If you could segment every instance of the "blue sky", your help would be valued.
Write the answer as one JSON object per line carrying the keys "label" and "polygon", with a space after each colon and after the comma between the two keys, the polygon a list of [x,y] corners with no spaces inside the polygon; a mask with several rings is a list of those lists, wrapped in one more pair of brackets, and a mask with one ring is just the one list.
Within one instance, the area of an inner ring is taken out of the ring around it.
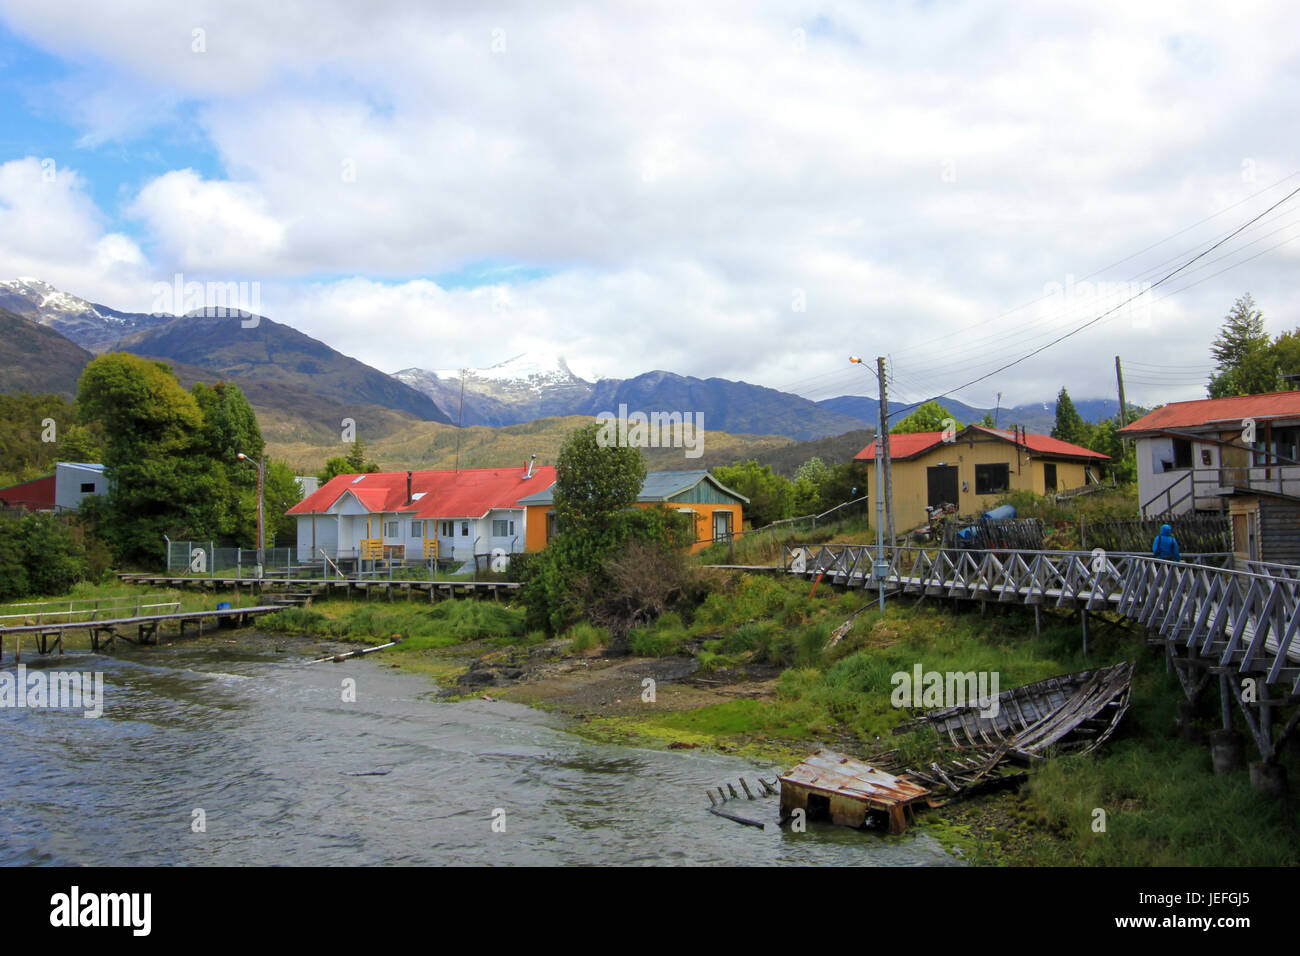
{"label": "blue sky", "polygon": [[[309,16],[253,2],[201,3],[0,0],[0,277],[34,274],[76,295],[125,309],[149,309],[154,285],[174,278],[260,283],[263,311],[379,368],[485,366],[520,353],[563,354],[581,375],[628,376],[656,368],[788,388],[814,398],[869,390],[847,354],[890,355],[898,396],[907,401],[954,388],[1071,330],[1300,186],[1300,42],[1285,4],[1084,3],[979,5],[715,2],[692,8],[593,9],[575,4],[414,5],[319,2]],[[1150,367],[1129,389],[1138,402],[1198,397],[1215,329],[1238,295],[1250,290],[1274,333],[1299,326],[1300,211],[1287,204],[1198,272],[955,397],[974,405],[1049,400],[1064,383],[1076,397],[1110,395],[1115,353]]]}

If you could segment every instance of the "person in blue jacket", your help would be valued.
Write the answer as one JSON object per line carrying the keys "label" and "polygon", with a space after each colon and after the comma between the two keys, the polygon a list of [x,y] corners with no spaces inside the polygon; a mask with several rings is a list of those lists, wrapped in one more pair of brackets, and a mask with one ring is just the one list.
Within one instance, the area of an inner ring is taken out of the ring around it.
{"label": "person in blue jacket", "polygon": [[1153,557],[1180,562],[1181,556],[1178,543],[1172,534],[1171,525],[1163,524],[1160,533],[1154,540],[1152,548]]}

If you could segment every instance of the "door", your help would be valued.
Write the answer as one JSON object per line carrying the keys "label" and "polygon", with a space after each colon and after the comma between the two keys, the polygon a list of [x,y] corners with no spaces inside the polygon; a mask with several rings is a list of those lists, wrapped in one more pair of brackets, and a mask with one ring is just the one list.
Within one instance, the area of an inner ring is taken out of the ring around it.
{"label": "door", "polygon": [[945,465],[927,467],[927,505],[935,509],[945,504],[958,505],[958,466]]}
{"label": "door", "polygon": [[726,541],[730,539],[732,528],[732,513],[729,511],[716,511],[713,515],[713,537],[715,541]]}
{"label": "door", "polygon": [[1057,489],[1057,466],[1053,463],[1044,463],[1044,484],[1046,493],[1054,493]]}

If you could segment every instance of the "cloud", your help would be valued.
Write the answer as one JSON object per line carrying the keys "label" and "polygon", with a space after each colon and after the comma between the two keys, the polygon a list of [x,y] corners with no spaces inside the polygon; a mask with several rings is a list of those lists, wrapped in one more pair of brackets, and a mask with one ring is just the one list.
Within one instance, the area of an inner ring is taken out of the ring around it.
{"label": "cloud", "polygon": [[104,218],[86,192],[86,183],[77,170],[59,166],[50,158],[27,157],[0,164],[0,258],[11,276],[33,275],[89,300],[112,304],[133,301],[140,293],[147,275],[145,257],[135,242],[121,233],[106,231]]}
{"label": "cloud", "polygon": [[205,181],[191,169],[168,172],[149,182],[127,209],[129,214],[143,220],[165,257],[179,268],[207,273],[232,272],[257,275],[279,254],[284,244],[285,227],[266,211],[266,203],[256,189],[239,183]]}
{"label": "cloud", "polygon": [[[381,367],[481,365],[536,346],[613,376],[657,368],[795,387],[814,397],[875,387],[844,355],[895,355],[899,394],[942,391],[977,376],[1086,320],[1084,304],[1053,311],[1031,306],[1051,285],[1091,276],[1113,282],[1152,281],[1160,267],[1260,208],[1266,196],[1134,258],[1128,257],[1287,176],[1300,143],[1296,43],[1288,10],[1118,2],[945,7],[718,3],[695,9],[449,4],[313,4],[311,11],[247,2],[188,9],[158,2],[107,10],[97,4],[0,1],[10,27],[71,65],[62,95],[89,142],[138,143],[143,129],[191,123],[220,160],[220,175],[174,169],[145,183],[123,209],[143,227],[154,273],[265,279],[265,310]],[[958,396],[976,403],[1043,399],[1065,383],[1078,396],[1110,393],[1116,351],[1170,364],[1202,364],[1217,325],[1235,297],[1250,287],[1277,331],[1296,325],[1293,266],[1287,247],[1155,303],[1146,324],[1112,320]],[[521,279],[446,290],[431,280],[487,262],[524,266]]]}

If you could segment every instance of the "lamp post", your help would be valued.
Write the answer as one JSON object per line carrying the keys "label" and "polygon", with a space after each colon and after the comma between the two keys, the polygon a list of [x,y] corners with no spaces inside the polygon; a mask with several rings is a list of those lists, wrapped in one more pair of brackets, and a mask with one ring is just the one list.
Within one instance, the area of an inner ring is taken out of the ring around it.
{"label": "lamp post", "polygon": [[[883,549],[884,499],[882,473],[882,440],[878,427],[874,446],[877,518],[876,525],[876,560],[873,566],[872,575],[877,587],[879,609],[883,614],[885,601],[884,592],[884,573],[887,569]],[[853,364],[863,365],[862,360],[855,356],[850,356],[849,361]]]}
{"label": "lamp post", "polygon": [[242,453],[238,453],[237,458],[242,461],[248,462],[256,465],[258,474],[257,481],[257,557],[256,576],[259,580],[263,577],[264,557],[264,523],[263,519],[264,499],[264,459],[253,459]]}

